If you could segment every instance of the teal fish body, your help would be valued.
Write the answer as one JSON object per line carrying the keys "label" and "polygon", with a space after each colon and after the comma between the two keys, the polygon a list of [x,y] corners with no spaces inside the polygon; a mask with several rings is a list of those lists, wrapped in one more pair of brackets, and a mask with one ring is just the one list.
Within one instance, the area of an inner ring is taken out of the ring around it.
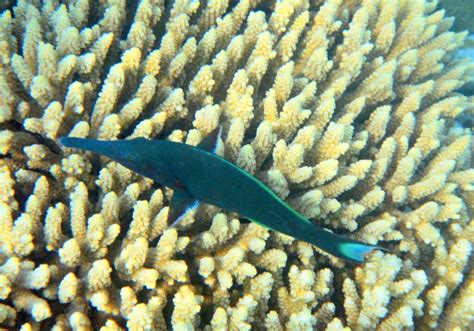
{"label": "teal fish body", "polygon": [[209,138],[196,147],[180,143],[162,140],[147,140],[142,138],[116,141],[99,141],[90,139],[70,138],[61,138],[60,142],[67,147],[79,148],[107,156],[136,172],[174,190],[174,194],[170,205],[169,218],[171,223],[175,224],[190,210],[197,207],[201,201],[227,210],[235,212],[263,226],[315,245],[335,256],[355,262],[364,262],[364,255],[375,249],[384,249],[378,246],[366,244],[325,230],[312,223],[291,208],[270,189],[257,179],[243,170],[213,152],[218,136],[216,131]]}

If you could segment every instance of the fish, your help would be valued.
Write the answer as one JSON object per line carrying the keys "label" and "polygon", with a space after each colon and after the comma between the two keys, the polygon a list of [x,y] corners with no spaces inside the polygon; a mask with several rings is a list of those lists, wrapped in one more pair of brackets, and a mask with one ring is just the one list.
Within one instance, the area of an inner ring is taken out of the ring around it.
{"label": "fish", "polygon": [[266,228],[277,231],[313,245],[335,256],[352,262],[361,263],[365,262],[365,255],[374,250],[386,250],[381,246],[364,243],[326,230],[311,222],[289,206],[267,186],[258,179],[216,153],[222,130],[219,126],[209,134],[196,146],[160,139],[151,140],[143,138],[109,141],[84,138],[63,137],[58,141],[65,147],[80,149],[108,157],[135,172],[173,190],[168,213],[168,223],[172,227],[177,226],[187,213],[198,208],[201,203],[210,204],[226,210],[234,212]]}

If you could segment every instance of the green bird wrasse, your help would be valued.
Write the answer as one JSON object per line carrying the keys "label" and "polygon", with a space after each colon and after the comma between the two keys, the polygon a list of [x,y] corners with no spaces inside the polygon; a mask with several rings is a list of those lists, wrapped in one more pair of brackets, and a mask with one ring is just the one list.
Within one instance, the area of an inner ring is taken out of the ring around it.
{"label": "green bird wrasse", "polygon": [[149,140],[141,138],[127,140],[105,141],[67,137],[60,138],[60,143],[67,147],[82,149],[109,157],[135,172],[152,179],[156,182],[174,190],[169,209],[168,222],[173,226],[177,224],[187,212],[196,208],[203,202],[237,213],[263,226],[317,246],[335,256],[354,262],[364,262],[364,255],[382,247],[361,242],[327,231],[312,223],[290,207],[269,188],[253,176],[215,153],[221,130],[219,127],[211,133],[196,147],[185,144],[162,140]]}

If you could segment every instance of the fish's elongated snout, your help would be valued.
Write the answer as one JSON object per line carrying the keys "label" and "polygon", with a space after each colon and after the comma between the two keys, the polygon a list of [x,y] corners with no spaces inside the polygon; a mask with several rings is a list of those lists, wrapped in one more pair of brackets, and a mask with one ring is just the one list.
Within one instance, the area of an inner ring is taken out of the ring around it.
{"label": "fish's elongated snout", "polygon": [[144,153],[137,153],[136,150],[143,141],[141,138],[126,140],[117,140],[111,141],[90,139],[86,138],[63,137],[58,140],[64,146],[70,148],[75,148],[106,156],[118,162],[136,172],[143,174],[142,167],[146,163],[143,157]]}
{"label": "fish's elongated snout", "polygon": [[112,147],[114,146],[112,141],[103,141],[92,139],[83,138],[67,137],[62,137],[58,140],[63,146],[71,148],[76,148],[84,150],[95,153],[111,156],[110,154],[116,149]]}
{"label": "fish's elongated snout", "polygon": [[66,147],[73,148],[79,147],[78,146],[79,144],[81,139],[77,138],[67,137],[62,137],[59,139],[59,143]]}

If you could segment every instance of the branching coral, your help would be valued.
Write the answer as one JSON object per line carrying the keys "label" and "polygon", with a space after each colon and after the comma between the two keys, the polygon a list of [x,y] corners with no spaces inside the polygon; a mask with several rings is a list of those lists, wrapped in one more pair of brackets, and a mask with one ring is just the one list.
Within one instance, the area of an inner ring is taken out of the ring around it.
{"label": "branching coral", "polygon": [[[457,92],[473,75],[473,63],[453,58],[453,51],[462,45],[465,34],[449,31],[454,19],[445,17],[435,1],[377,0],[277,1],[186,1],[141,0],[128,9],[125,0],[89,1],[50,1],[22,0],[0,15],[0,325],[26,329],[166,329],[245,330],[362,329],[472,328],[473,283],[470,256],[472,248],[474,203],[471,129],[458,126],[455,118],[474,112],[474,100]],[[167,229],[168,204],[171,193],[110,160],[59,147],[54,142],[62,135],[108,139],[139,137],[166,139],[196,145],[219,124],[223,126],[223,143],[217,152],[265,182],[282,198],[315,223],[357,239],[387,247],[390,253],[374,252],[366,265],[349,265],[306,244],[251,223],[240,222],[235,215],[208,205],[187,216],[179,229]]]}

